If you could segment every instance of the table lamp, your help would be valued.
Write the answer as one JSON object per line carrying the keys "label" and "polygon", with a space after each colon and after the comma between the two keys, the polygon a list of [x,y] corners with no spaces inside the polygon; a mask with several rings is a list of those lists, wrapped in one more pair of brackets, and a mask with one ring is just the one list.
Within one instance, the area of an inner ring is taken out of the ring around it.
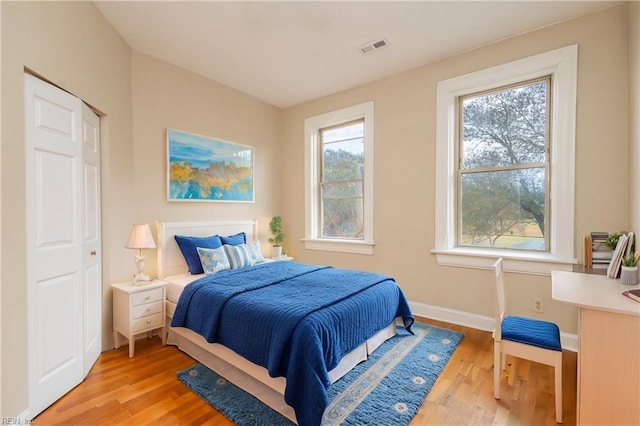
{"label": "table lamp", "polygon": [[151,278],[143,273],[145,255],[144,257],[142,249],[156,248],[155,242],[152,235],[148,224],[134,224],[131,230],[130,236],[125,246],[127,248],[139,250],[134,258],[137,268],[138,274],[134,276],[134,285],[141,285],[151,280]]}

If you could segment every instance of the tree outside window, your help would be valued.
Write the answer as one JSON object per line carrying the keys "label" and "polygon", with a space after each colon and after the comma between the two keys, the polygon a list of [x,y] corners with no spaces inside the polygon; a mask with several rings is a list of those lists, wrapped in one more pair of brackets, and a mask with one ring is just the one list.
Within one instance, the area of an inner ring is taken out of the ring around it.
{"label": "tree outside window", "polygon": [[486,92],[459,97],[460,124],[458,182],[458,246],[469,246],[548,251],[549,207],[549,133],[550,77]]}

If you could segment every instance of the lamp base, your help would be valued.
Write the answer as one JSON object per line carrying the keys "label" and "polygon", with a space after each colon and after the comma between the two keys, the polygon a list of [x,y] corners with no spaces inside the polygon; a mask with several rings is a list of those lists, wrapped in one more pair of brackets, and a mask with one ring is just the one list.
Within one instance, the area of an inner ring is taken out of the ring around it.
{"label": "lamp base", "polygon": [[151,283],[152,279],[152,278],[144,274],[140,273],[136,275],[135,274],[133,281],[133,285],[138,286],[147,285]]}
{"label": "lamp base", "polygon": [[133,285],[144,285],[149,284],[152,280],[151,278],[143,273],[145,256],[142,253],[142,249],[139,249],[138,253],[134,259],[138,272],[134,277],[133,281]]}

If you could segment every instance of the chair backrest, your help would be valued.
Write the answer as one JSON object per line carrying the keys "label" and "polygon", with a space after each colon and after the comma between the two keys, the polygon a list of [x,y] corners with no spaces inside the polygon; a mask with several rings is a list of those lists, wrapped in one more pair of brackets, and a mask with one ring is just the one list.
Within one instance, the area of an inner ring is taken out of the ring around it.
{"label": "chair backrest", "polygon": [[502,265],[503,259],[499,258],[492,266],[491,268],[495,282],[495,287],[494,314],[495,319],[494,340],[501,341],[501,325],[505,310],[505,301],[503,277],[503,272]]}

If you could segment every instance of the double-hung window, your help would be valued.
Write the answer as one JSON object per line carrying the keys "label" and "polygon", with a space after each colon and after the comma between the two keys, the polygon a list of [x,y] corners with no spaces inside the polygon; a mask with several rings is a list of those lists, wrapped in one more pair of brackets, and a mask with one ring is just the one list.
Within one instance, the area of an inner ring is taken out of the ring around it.
{"label": "double-hung window", "polygon": [[320,197],[321,222],[320,227],[320,238],[340,238],[358,240],[364,239],[364,128],[364,118],[355,121],[341,124],[326,128],[320,130]]}
{"label": "double-hung window", "polygon": [[457,188],[458,206],[457,245],[463,247],[488,247],[518,250],[548,251],[549,234],[545,229],[548,222],[548,198],[549,156],[548,131],[551,77],[542,78],[486,92],[469,94],[458,98],[459,128],[457,145],[459,154]]}
{"label": "double-hung window", "polygon": [[505,270],[545,275],[552,269],[570,269],[576,261],[574,254],[575,130],[577,74],[577,46],[573,45],[439,82],[437,89],[436,146],[436,188],[435,253],[439,264],[477,268],[487,268],[497,256],[505,258]]}
{"label": "double-hung window", "polygon": [[365,254],[373,254],[373,104],[369,102],[307,119],[305,125],[306,193],[306,223],[305,248]]}

